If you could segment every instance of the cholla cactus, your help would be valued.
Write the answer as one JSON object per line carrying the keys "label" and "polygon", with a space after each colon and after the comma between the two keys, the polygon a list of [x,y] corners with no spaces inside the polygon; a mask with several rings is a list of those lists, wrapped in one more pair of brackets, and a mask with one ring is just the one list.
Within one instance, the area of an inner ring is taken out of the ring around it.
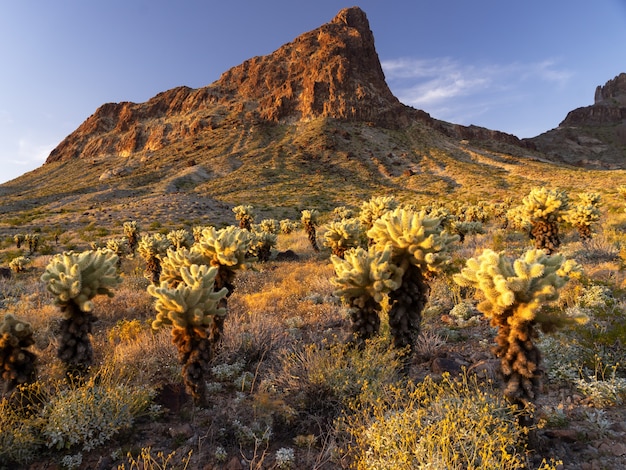
{"label": "cholla cactus", "polygon": [[359,219],[344,219],[337,222],[332,222],[327,225],[324,235],[324,245],[330,249],[333,255],[343,258],[344,254],[348,249],[366,245],[367,243],[366,236],[364,228]]}
{"label": "cholla cactus", "polygon": [[540,386],[540,352],[532,342],[537,334],[534,328],[538,325],[547,332],[569,320],[564,316],[552,315],[541,310],[542,304],[558,300],[559,292],[571,275],[581,269],[573,260],[567,260],[561,255],[548,255],[542,250],[529,250],[517,260],[508,259],[503,253],[496,253],[491,250],[485,250],[479,257],[469,259],[461,273],[454,276],[454,280],[461,286],[471,286],[483,292],[485,299],[476,306],[498,330],[494,352],[501,362],[501,367],[506,383],[505,395],[514,403],[522,405],[535,398]]}
{"label": "cholla cactus", "polygon": [[139,228],[136,221],[130,221],[123,224],[124,235],[128,238],[128,245],[131,253],[134,253],[137,248],[139,241]]}
{"label": "cholla cactus", "polygon": [[253,206],[249,205],[240,205],[233,208],[232,210],[235,214],[235,218],[239,221],[239,228],[247,230],[251,230],[251,227],[254,222],[254,211]]}
{"label": "cholla cactus", "polygon": [[316,227],[318,223],[319,212],[314,209],[312,210],[303,210],[301,213],[301,221],[304,229],[307,234],[310,243],[314,251],[318,252],[319,250],[316,239]]}
{"label": "cholla cactus", "polygon": [[277,234],[279,230],[279,222],[274,219],[263,219],[255,230],[272,234]]}
{"label": "cholla cactus", "polygon": [[288,219],[284,219],[279,222],[280,224],[280,232],[284,234],[289,234],[296,230],[297,228],[297,224],[293,221]]}
{"label": "cholla cactus", "polygon": [[400,348],[408,347],[410,354],[420,332],[421,314],[428,299],[429,287],[426,279],[438,272],[449,260],[448,250],[451,244],[460,238],[456,235],[450,235],[441,229],[440,220],[428,218],[424,211],[418,212],[398,208],[392,212],[388,212],[378,219],[367,233],[368,237],[379,246],[391,245],[393,250],[392,262],[404,272],[401,286],[389,294],[391,306],[389,313],[389,323],[395,347]]}
{"label": "cholla cactus", "polygon": [[597,192],[579,193],[579,202],[571,207],[564,216],[565,220],[577,229],[581,239],[586,240],[592,238],[591,226],[599,220],[600,216],[600,196]]}
{"label": "cholla cactus", "polygon": [[59,306],[63,316],[60,343],[57,355],[68,366],[68,373],[76,372],[82,374],[90,367],[93,361],[93,352],[89,336],[92,330],[92,325],[97,319],[92,313],[93,307],[92,299],[97,295],[113,296],[112,288],[118,285],[121,281],[116,269],[117,255],[108,250],[98,250],[79,253],[67,252],[53,256],[41,278],[47,288],[55,297],[55,303]]}
{"label": "cholla cactus", "polygon": [[514,230],[525,232],[529,234],[532,227],[529,220],[525,217],[524,212],[524,207],[521,205],[517,206],[514,206],[507,210],[506,215],[506,225],[511,227]]}
{"label": "cholla cactus", "polygon": [[30,324],[20,320],[11,314],[6,314],[0,324],[0,368],[2,371],[2,378],[5,382],[4,392],[8,393],[12,391],[19,385],[33,382],[36,378],[36,355],[26,349],[34,343],[33,334],[33,330]]}
{"label": "cholla cactus", "polygon": [[364,201],[361,205],[359,218],[368,231],[373,226],[374,222],[387,212],[395,209],[399,205],[393,196],[375,196],[368,201]]}
{"label": "cholla cactus", "polygon": [[174,230],[169,232],[166,237],[174,247],[175,249],[179,249],[183,247],[188,248],[194,243],[194,237],[186,230],[183,229],[179,230]]}
{"label": "cholla cactus", "polygon": [[22,244],[25,240],[25,236],[22,234],[15,234],[13,238],[16,245],[17,249],[20,249]]}
{"label": "cholla cactus", "polygon": [[180,363],[183,367],[183,380],[188,391],[197,405],[204,405],[206,398],[206,383],[205,374],[209,374],[213,348],[209,331],[214,323],[218,321],[222,322],[227,310],[219,306],[220,302],[227,294],[226,287],[215,292],[215,278],[218,272],[217,268],[204,265],[200,266],[194,264],[189,266],[181,266],[179,272],[182,281],[174,287],[163,281],[159,287],[152,285],[148,286],[148,292],[156,298],[155,307],[158,313],[152,325],[155,330],[165,325],[172,326],[172,339],[178,350]]}
{"label": "cholla cactus", "polygon": [[558,224],[568,207],[568,197],[566,191],[554,190],[550,190],[544,187],[539,188],[533,188],[529,194],[523,199],[522,204],[521,215],[531,226],[530,236],[535,240],[535,248],[544,250],[549,254],[553,253],[560,246],[560,241],[558,231]]}
{"label": "cholla cactus", "polygon": [[26,266],[30,263],[30,259],[24,256],[18,256],[10,261],[9,266],[10,269],[16,273],[23,272],[26,268]]}
{"label": "cholla cactus", "polygon": [[352,324],[351,330],[355,341],[360,346],[364,346],[364,341],[377,334],[380,326],[379,314],[381,301],[385,295],[401,286],[403,271],[390,261],[393,251],[390,244],[385,247],[371,246],[368,251],[360,247],[350,249],[344,253],[344,257],[332,255],[331,260],[335,269],[336,277],[330,280],[337,288],[334,293],[349,305]]}
{"label": "cholla cactus", "polygon": [[265,262],[269,260],[271,255],[271,250],[277,245],[277,235],[273,233],[264,231],[253,231],[251,234],[251,241],[248,253],[251,257],[255,258],[261,262]]}
{"label": "cholla cactus", "polygon": [[138,244],[138,249],[139,253],[146,262],[146,268],[145,275],[153,284],[158,285],[161,272],[161,257],[166,254],[167,250],[172,246],[169,240],[159,233],[152,235],[146,235],[142,236]]}
{"label": "cholla cactus", "polygon": [[32,254],[36,252],[38,247],[39,241],[39,235],[35,233],[31,234],[27,234],[25,237],[25,242],[28,243],[29,247],[29,252]]}
{"label": "cholla cactus", "polygon": [[334,208],[332,213],[334,221],[340,221],[346,219],[350,219],[354,217],[355,215],[353,210],[345,207],[346,206],[341,206]]}
{"label": "cholla cactus", "polygon": [[106,248],[114,253],[118,256],[117,267],[121,268],[122,258],[125,254],[129,252],[129,242],[127,238],[115,238],[107,240],[106,244]]}
{"label": "cholla cactus", "polygon": [[[234,280],[237,270],[246,269],[252,260],[246,257],[251,243],[251,235],[249,231],[232,226],[220,230],[210,227],[203,230],[201,238],[190,250],[192,254],[201,256],[204,260],[202,264],[206,264],[218,268],[218,272],[215,278],[215,289],[219,290],[225,287],[228,291],[227,296],[221,300],[220,307],[227,308],[227,298],[234,290]],[[218,345],[223,332],[223,317],[218,317],[211,327],[211,341],[214,346]]]}
{"label": "cholla cactus", "polygon": [[477,234],[483,234],[484,232],[483,226],[482,222],[476,221],[455,221],[450,224],[450,232],[459,235],[459,239],[460,243],[463,243],[466,235]]}

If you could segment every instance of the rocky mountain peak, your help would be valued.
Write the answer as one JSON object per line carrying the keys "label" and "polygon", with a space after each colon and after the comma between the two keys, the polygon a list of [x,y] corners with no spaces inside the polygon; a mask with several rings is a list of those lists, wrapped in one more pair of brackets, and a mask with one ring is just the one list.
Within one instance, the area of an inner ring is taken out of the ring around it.
{"label": "rocky mountain peak", "polygon": [[416,111],[400,103],[387,86],[382,68],[374,44],[374,37],[365,13],[357,7],[342,9],[330,22],[300,36],[268,55],[252,58],[222,74],[220,79],[207,87],[196,89],[180,87],[161,93],[144,103],[108,103],[102,106],[52,151],[46,162],[60,161],[70,158],[95,158],[108,155],[128,156],[143,151],[155,151],[220,126],[218,115],[228,112],[238,114],[239,118],[249,123],[270,122],[294,122],[322,117],[372,122],[385,127],[397,127],[408,123],[408,116]]}
{"label": "rocky mountain peak", "polygon": [[622,73],[613,79],[608,81],[604,86],[599,86],[596,88],[594,104],[601,104],[626,106],[626,73]]}

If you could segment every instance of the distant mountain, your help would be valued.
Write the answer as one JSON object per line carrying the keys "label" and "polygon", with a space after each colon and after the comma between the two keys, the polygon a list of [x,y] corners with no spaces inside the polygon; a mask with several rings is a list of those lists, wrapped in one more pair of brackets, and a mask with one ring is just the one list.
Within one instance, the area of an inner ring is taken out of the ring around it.
{"label": "distant mountain", "polygon": [[224,73],[218,81],[204,88],[196,89],[181,87],[161,93],[144,103],[109,103],[102,106],[52,151],[46,162],[62,161],[73,158],[91,159],[108,155],[129,156],[162,149],[175,144],[190,143],[201,134],[210,135],[217,127],[271,123],[295,123],[320,118],[369,123],[386,128],[406,128],[416,121],[424,122],[448,135],[462,139],[502,140],[522,147],[526,145],[514,136],[481,128],[460,126],[433,120],[427,113],[403,105],[391,92],[386,83],[367,18],[361,9],[354,7],[342,10],[331,22],[298,37],[269,55],[250,59]]}
{"label": "distant mountain", "polygon": [[606,169],[626,168],[626,73],[622,73],[602,86],[597,86],[595,93],[594,105],[578,108],[570,112],[557,128],[528,140],[535,145],[538,150],[545,153],[553,160],[583,167],[601,168]]}

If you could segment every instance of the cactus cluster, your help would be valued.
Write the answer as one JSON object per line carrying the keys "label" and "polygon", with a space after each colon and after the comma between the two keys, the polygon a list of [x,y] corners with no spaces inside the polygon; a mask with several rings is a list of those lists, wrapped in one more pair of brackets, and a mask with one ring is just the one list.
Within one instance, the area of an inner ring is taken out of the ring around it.
{"label": "cactus cluster", "polygon": [[189,248],[195,242],[193,235],[183,228],[179,230],[174,230],[169,232],[166,236],[175,249],[185,248]]}
{"label": "cactus cluster", "polygon": [[485,299],[476,306],[498,330],[494,352],[501,362],[501,368],[506,384],[505,394],[512,402],[523,406],[535,397],[540,385],[540,352],[532,342],[538,333],[534,329],[539,326],[546,332],[569,321],[565,316],[547,313],[541,309],[543,304],[557,300],[559,296],[559,291],[569,279],[571,275],[581,268],[572,260],[567,260],[561,255],[547,255],[544,250],[537,249],[529,250],[518,259],[513,260],[500,253],[487,249],[477,258],[470,258],[461,273],[454,276],[455,282],[462,286],[474,287],[483,293]]}
{"label": "cactus cluster", "polygon": [[23,256],[19,256],[17,257],[12,259],[9,263],[9,268],[16,273],[22,272],[25,271],[26,267],[30,262],[30,258]]}
{"label": "cactus cluster", "polygon": [[301,213],[301,221],[303,228],[305,231],[312,247],[315,252],[318,252],[319,250],[317,243],[316,226],[317,228],[318,222],[319,212],[314,209],[312,210],[303,210]]}
{"label": "cactus cluster", "polygon": [[369,230],[377,219],[387,212],[392,210],[398,207],[398,203],[393,196],[373,196],[370,200],[362,202],[360,209],[359,218],[367,230]]}
{"label": "cactus cluster", "polygon": [[578,194],[579,201],[570,208],[564,216],[564,219],[570,224],[576,228],[581,239],[586,240],[592,238],[592,233],[591,226],[600,219],[600,194],[592,192],[587,192]]}
{"label": "cactus cluster", "polygon": [[121,281],[116,268],[118,256],[108,250],[98,250],[79,253],[69,252],[56,255],[51,259],[41,279],[45,283],[48,290],[54,295],[56,304],[60,307],[63,317],[61,324],[61,337],[57,355],[68,367],[68,372],[84,373],[93,362],[93,352],[89,336],[96,318],[93,314],[93,304],[92,299],[97,295],[113,296],[112,288],[118,285]]}
{"label": "cactus cluster", "polygon": [[388,295],[392,306],[389,311],[389,323],[395,348],[408,348],[410,354],[421,329],[421,316],[428,299],[429,290],[428,280],[438,272],[449,260],[449,248],[453,242],[458,241],[458,235],[451,235],[441,228],[440,219],[427,217],[426,211],[417,212],[397,207],[394,211],[388,212],[378,219],[367,233],[368,237],[379,246],[391,245],[393,251],[392,260],[403,271],[402,284]]}
{"label": "cactus cluster", "polygon": [[359,219],[354,218],[350,219],[343,219],[339,221],[330,222],[326,227],[324,234],[324,245],[330,249],[333,255],[343,258],[344,254],[348,249],[366,245],[367,243],[364,227]]}
{"label": "cactus cluster", "polygon": [[20,320],[11,314],[6,314],[0,324],[0,367],[2,371],[2,378],[5,382],[4,393],[12,392],[19,385],[33,382],[36,377],[36,355],[26,349],[34,343],[33,334],[33,330],[30,324]]}
{"label": "cactus cluster", "polygon": [[536,248],[545,250],[549,254],[554,253],[560,245],[558,226],[568,208],[569,199],[566,191],[549,189],[542,187],[539,188],[533,188],[527,196],[523,198],[520,214],[527,222],[530,226],[530,236],[534,239]]}

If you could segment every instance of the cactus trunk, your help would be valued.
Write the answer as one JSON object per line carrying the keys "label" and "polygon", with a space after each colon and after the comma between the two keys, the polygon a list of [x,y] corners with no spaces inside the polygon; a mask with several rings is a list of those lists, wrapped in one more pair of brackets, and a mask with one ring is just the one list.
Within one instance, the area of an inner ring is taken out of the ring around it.
{"label": "cactus trunk", "polygon": [[0,338],[0,365],[2,369],[2,378],[5,382],[4,393],[6,394],[11,392],[19,385],[33,382],[36,378],[36,355],[24,349],[35,343],[31,335],[25,338],[19,339],[14,336],[4,335]]}
{"label": "cactus trunk", "polygon": [[545,250],[549,254],[554,253],[560,245],[560,241],[558,231],[558,226],[556,222],[541,219],[533,222],[531,230],[531,238],[535,240],[535,248]]}
{"label": "cactus trunk", "polygon": [[182,371],[183,379],[186,389],[193,399],[195,404],[199,406],[206,406],[206,391],[205,378],[210,371],[210,362],[212,358],[212,349],[210,340],[206,330],[199,328],[188,327],[186,328],[176,328],[172,330],[173,343],[177,346],[179,357],[179,361],[182,366]]}
{"label": "cactus trunk", "polygon": [[[357,347],[361,348],[365,345],[365,341],[373,337],[378,334],[380,327],[380,319],[379,314],[380,306],[374,299],[369,297],[362,306],[354,305],[359,302],[354,302],[350,310],[352,339]],[[358,301],[360,299],[354,299]]]}
{"label": "cactus trunk", "polygon": [[400,349],[408,347],[409,357],[412,352],[413,347],[419,335],[421,326],[422,314],[428,299],[429,288],[420,269],[416,265],[409,264],[403,276],[401,286],[389,294],[390,301],[392,306],[389,312],[389,323],[393,340],[394,347]]}
{"label": "cactus trunk", "polygon": [[60,344],[57,352],[57,356],[66,366],[68,376],[76,375],[80,376],[85,375],[93,363],[93,350],[90,338],[93,323],[98,319],[91,313],[81,311],[79,307],[72,302],[61,308],[65,318],[60,322]]}

